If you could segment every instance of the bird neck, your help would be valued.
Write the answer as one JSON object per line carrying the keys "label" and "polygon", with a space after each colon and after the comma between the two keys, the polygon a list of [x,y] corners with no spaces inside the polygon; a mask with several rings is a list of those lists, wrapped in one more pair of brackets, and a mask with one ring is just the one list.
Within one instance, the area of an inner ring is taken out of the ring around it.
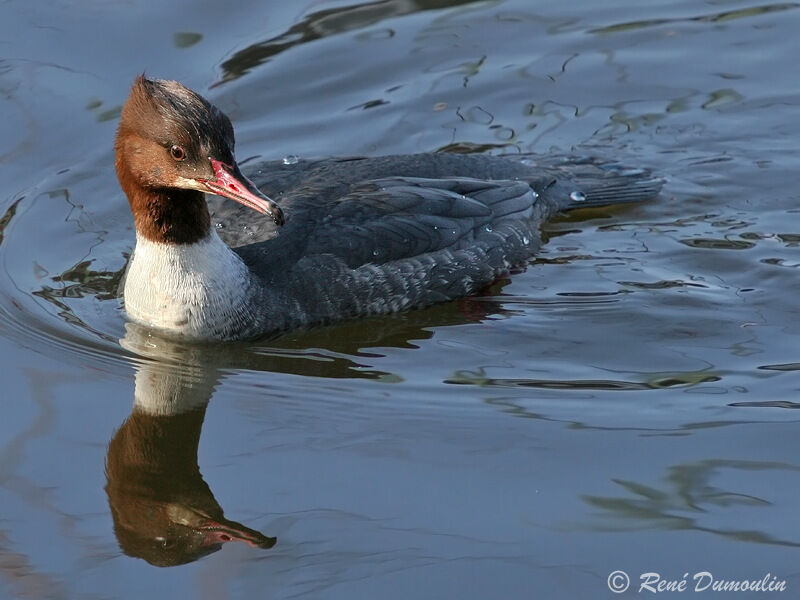
{"label": "bird neck", "polygon": [[165,187],[155,187],[143,184],[133,173],[123,154],[118,152],[115,166],[120,184],[129,201],[138,235],[154,242],[181,244],[189,244],[197,242],[208,236],[211,229],[208,207],[203,193],[196,190]]}

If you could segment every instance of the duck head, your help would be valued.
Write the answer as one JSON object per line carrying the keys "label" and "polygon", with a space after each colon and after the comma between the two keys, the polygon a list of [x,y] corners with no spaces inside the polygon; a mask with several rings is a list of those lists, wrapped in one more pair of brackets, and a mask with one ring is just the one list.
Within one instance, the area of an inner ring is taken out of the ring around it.
{"label": "duck head", "polygon": [[143,74],[135,80],[129,97],[123,107],[115,145],[116,157],[115,164],[119,181],[129,200],[138,233],[153,241],[172,243],[194,243],[209,234],[210,218],[203,194],[212,193],[232,199],[272,218],[276,224],[283,225],[284,219],[281,208],[243,175],[234,158],[234,130],[228,117],[204,98],[175,81],[148,79]]}

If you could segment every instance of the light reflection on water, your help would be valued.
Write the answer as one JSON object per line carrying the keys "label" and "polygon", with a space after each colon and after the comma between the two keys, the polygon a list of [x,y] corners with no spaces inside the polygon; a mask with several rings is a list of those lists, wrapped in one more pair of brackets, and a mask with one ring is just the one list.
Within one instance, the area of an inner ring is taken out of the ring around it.
{"label": "light reflection on water", "polygon": [[[0,337],[5,415],[0,427],[0,597],[140,597],[154,593],[233,596],[529,597],[532,591],[555,596],[598,597],[611,570],[656,571],[678,579],[685,571],[707,569],[729,578],[776,574],[796,589],[796,421],[797,388],[795,272],[799,91],[793,74],[799,14],[797,3],[714,2],[602,3],[457,2],[255,3],[236,9],[181,4],[59,5],[44,13],[4,4],[0,24],[7,51],[0,63],[3,193],[0,197]],[[110,152],[118,111],[133,77],[145,67],[153,76],[174,77],[206,94],[233,117],[242,162],[256,170],[259,159],[432,151],[590,153],[653,169],[668,179],[662,198],[639,207],[575,211],[547,225],[543,253],[477,297],[412,313],[298,332],[256,343],[172,348],[157,338],[119,345],[127,334],[116,291],[134,238],[129,213],[113,174]],[[158,570],[125,554],[120,517],[145,539],[167,538],[160,524],[204,548],[226,535],[278,537],[270,550],[237,543],[181,568]],[[148,371],[174,409],[155,430],[136,406]],[[177,410],[184,390],[201,395],[204,414]],[[144,460],[106,458],[123,436]],[[198,528],[200,516],[225,519],[228,532]],[[170,485],[158,480],[167,468],[177,473]]]}

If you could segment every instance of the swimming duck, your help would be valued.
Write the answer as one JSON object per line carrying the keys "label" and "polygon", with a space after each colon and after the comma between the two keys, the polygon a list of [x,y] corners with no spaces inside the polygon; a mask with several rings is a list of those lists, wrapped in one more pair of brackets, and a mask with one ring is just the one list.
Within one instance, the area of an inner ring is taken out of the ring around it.
{"label": "swimming duck", "polygon": [[[627,169],[589,160],[434,153],[398,156],[266,162],[254,168],[259,185],[244,176],[234,157],[234,130],[227,116],[200,95],[177,82],[137,77],[122,111],[115,144],[117,177],[128,199],[136,227],[136,243],[123,284],[124,307],[130,319],[170,335],[197,340],[230,340],[260,337],[298,327],[422,307],[475,293],[536,253],[541,244],[539,226],[552,215],[574,208],[643,201],[658,194],[662,182],[643,169]],[[216,208],[214,224],[204,194],[218,195],[240,203]],[[223,241],[216,225],[224,226],[230,246]]]}

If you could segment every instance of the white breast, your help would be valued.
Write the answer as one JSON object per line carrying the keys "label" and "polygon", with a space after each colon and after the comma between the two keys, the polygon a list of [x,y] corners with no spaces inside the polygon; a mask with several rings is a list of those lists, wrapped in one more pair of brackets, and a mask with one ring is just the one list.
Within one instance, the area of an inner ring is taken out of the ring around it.
{"label": "white breast", "polygon": [[212,230],[207,237],[193,244],[168,244],[151,241],[138,235],[135,249],[128,268],[124,288],[124,302],[126,311],[131,319],[140,323],[185,336],[202,338],[209,337],[209,330],[218,330],[227,323],[239,320],[246,309],[245,302],[250,280],[249,271],[240,258]]}

